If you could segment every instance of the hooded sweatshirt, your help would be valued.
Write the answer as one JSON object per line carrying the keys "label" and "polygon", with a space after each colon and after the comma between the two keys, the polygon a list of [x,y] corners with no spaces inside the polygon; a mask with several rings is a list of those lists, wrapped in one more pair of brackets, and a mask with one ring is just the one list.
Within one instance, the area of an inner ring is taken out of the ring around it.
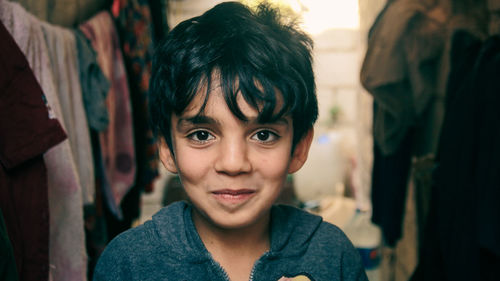
{"label": "hooded sweatshirt", "polygon": [[[111,241],[100,258],[95,270],[93,281],[110,280],[183,280],[230,281],[227,273],[212,257],[205,247],[197,232],[191,217],[192,206],[184,202],[176,202],[160,210],[153,218],[142,225],[124,232]],[[323,221],[320,217],[290,206],[276,205],[271,208],[271,240],[270,249],[254,263],[250,278],[251,281],[276,281],[284,277],[305,276],[315,281],[350,280],[367,280],[359,254],[348,239],[338,227]]]}

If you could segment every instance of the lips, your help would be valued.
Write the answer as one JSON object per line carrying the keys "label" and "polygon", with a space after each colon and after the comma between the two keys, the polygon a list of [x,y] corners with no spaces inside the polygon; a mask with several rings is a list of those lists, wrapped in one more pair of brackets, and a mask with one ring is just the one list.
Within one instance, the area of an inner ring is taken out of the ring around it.
{"label": "lips", "polygon": [[227,189],[223,189],[225,190],[218,190],[211,192],[214,194],[218,194],[216,195],[222,194],[220,195],[225,194],[235,196],[243,194],[250,194],[255,192],[254,190],[246,189],[233,190]]}
{"label": "lips", "polygon": [[216,199],[222,203],[235,204],[242,203],[248,200],[256,193],[255,190],[247,189],[240,189],[236,190],[228,189],[224,189],[222,190],[217,190],[212,192],[212,193]]}

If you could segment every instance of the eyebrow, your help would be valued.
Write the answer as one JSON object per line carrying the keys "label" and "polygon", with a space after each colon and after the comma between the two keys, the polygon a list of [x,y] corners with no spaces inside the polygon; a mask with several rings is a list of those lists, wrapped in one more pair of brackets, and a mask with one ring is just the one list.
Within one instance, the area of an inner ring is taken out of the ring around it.
{"label": "eyebrow", "polygon": [[191,126],[189,125],[208,124],[218,124],[219,122],[213,118],[203,115],[194,115],[196,116],[188,117],[182,117],[178,119],[177,124],[177,129],[180,130],[184,127]]}
{"label": "eyebrow", "polygon": [[[220,122],[213,118],[205,115],[194,115],[196,116],[188,117],[182,117],[178,119],[177,124],[177,129],[179,130],[183,127],[194,125],[204,124],[211,125],[216,125],[220,124]],[[285,118],[284,117],[278,118],[278,119],[271,122],[263,122],[265,123],[258,122],[258,118],[254,118],[250,118],[248,121],[242,120],[244,123],[251,124],[275,124],[277,123],[285,125],[289,125],[289,121]]]}

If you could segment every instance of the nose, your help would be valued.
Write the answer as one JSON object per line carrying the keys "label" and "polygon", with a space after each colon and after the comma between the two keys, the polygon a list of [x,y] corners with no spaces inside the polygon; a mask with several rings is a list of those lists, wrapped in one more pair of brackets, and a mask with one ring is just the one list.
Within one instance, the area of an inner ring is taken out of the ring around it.
{"label": "nose", "polygon": [[248,148],[247,144],[245,140],[235,137],[230,139],[226,138],[220,143],[220,148],[217,160],[215,164],[215,168],[217,172],[233,176],[250,172],[252,167],[250,160],[249,162]]}

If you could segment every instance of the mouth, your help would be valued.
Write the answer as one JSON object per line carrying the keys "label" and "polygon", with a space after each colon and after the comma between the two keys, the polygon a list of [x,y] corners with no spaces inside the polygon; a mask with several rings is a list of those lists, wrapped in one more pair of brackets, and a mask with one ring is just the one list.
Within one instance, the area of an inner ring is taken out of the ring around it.
{"label": "mouth", "polygon": [[224,189],[222,190],[218,190],[211,192],[217,200],[223,203],[235,204],[242,203],[248,200],[256,194],[256,190],[246,189],[240,189],[236,190],[228,189]]}

